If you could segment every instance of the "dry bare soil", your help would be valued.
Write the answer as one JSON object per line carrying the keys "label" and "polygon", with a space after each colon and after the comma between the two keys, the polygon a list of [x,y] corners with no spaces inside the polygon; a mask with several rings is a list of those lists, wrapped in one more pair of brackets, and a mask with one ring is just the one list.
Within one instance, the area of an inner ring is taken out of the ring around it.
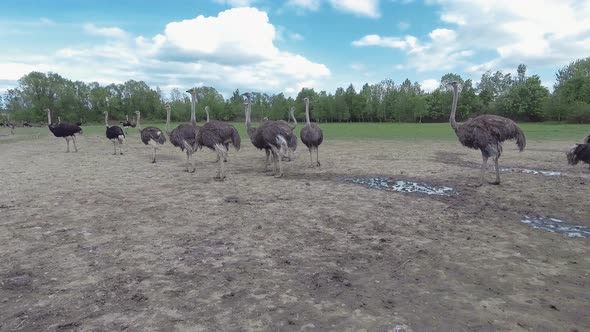
{"label": "dry bare soil", "polygon": [[[112,144],[103,137],[79,137],[79,153],[65,153],[65,141],[52,136],[0,145],[0,331],[330,331],[590,331],[590,239],[568,237],[531,228],[519,221],[525,215],[547,215],[590,227],[590,173],[586,166],[568,167],[563,152],[571,142],[529,142],[526,152],[518,153],[509,141],[500,165],[567,172],[559,177],[504,172],[502,186],[468,187],[477,180],[479,152],[462,148],[458,142],[325,141],[320,150],[321,168],[308,168],[308,154],[301,142],[295,160],[286,164],[286,177],[279,179],[261,173],[265,153],[255,150],[245,136],[240,152],[230,151],[226,182],[213,181],[215,155],[207,150],[197,152],[197,173],[184,173],[185,155],[168,144],[161,152],[157,164],[150,164],[151,152],[134,134],[128,140],[123,155],[112,155]],[[340,181],[342,177],[376,175],[454,187],[458,194],[450,197],[386,192]]]}

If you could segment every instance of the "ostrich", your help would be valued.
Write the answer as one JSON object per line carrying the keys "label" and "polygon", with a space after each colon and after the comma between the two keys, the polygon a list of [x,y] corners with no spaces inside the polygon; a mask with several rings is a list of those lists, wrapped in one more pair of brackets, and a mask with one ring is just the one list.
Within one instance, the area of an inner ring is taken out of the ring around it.
{"label": "ostrich", "polygon": [[[294,115],[295,107],[291,107],[289,110],[289,117],[293,119],[293,124],[283,120],[274,121],[279,125],[287,130],[291,131],[292,133],[288,142],[288,155],[285,157],[283,157],[283,160],[292,161],[292,155],[296,151],[297,145],[297,136],[293,133],[297,125],[297,121]],[[269,120],[267,117],[264,117],[263,120],[265,122]]]}
{"label": "ostrich", "polygon": [[590,142],[590,135],[589,135],[584,139],[584,143],[586,144],[589,144]]}
{"label": "ostrich", "polygon": [[310,122],[309,105],[309,98],[304,98],[306,115],[306,123],[304,127],[300,130],[300,135],[302,142],[306,145],[309,150],[310,154],[310,167],[314,167],[312,155],[312,152],[315,148],[316,154],[316,165],[320,167],[319,154],[319,147],[323,141],[323,133],[320,127],[315,123]]}
{"label": "ostrich", "polygon": [[[187,167],[186,172],[194,173],[196,169],[194,165],[194,161],[192,157],[193,153],[198,149],[196,138],[199,127],[196,124],[196,110],[194,104],[191,102],[191,123],[179,125],[170,132],[168,131],[170,120],[170,115],[171,109],[169,105],[166,105],[167,114],[166,131],[168,133],[171,143],[175,146],[186,152],[187,158]],[[187,92],[191,93],[191,98],[196,99],[196,90],[193,95],[192,89],[187,91]]]}
{"label": "ostrich", "polygon": [[[229,151],[229,142],[230,144],[236,135],[239,139],[239,134],[237,130],[234,126],[224,122],[214,120],[210,120],[209,113],[209,107],[205,105],[206,119],[207,124],[202,127],[203,128],[207,127],[212,129],[213,127],[217,131],[224,142],[223,144],[226,150]],[[227,153],[223,155],[224,157],[224,162],[227,162]],[[239,151],[239,144],[236,148],[235,144],[234,147]],[[216,158],[215,162],[220,161]],[[219,158],[219,153],[217,157]]]}
{"label": "ostrich", "polygon": [[65,123],[53,124],[51,120],[51,116],[50,109],[45,109],[48,116],[48,127],[49,129],[55,137],[62,137],[66,140],[67,144],[67,148],[66,152],[70,152],[69,147],[69,143],[72,139],[75,148],[75,152],[78,152],[76,144],[76,140],[75,135],[77,133],[82,133],[82,129],[78,125],[69,123]]}
{"label": "ostrich", "polygon": [[156,155],[157,149],[161,147],[166,141],[166,138],[164,134],[159,128],[153,127],[147,127],[142,129],[140,122],[140,111],[136,111],[136,124],[140,132],[142,142],[146,145],[151,145],[153,148],[153,158],[152,163],[156,163]]}
{"label": "ostrich", "polygon": [[[128,128],[135,128],[136,125],[137,124],[130,121],[129,122],[129,117],[130,116],[126,115],[126,120],[119,122],[123,127],[127,136],[128,132]],[[137,114],[137,111],[136,112]]]}
{"label": "ostrich", "polygon": [[247,102],[245,107],[247,133],[252,143],[256,148],[265,150],[266,154],[265,167],[265,171],[267,170],[269,154],[272,153],[274,170],[273,175],[277,175],[277,162],[278,164],[278,177],[283,177],[282,156],[286,155],[288,148],[288,142],[291,138],[292,132],[279,125],[274,121],[267,121],[263,123],[258,128],[252,127],[250,118],[251,112],[250,102]]}
{"label": "ostrich", "polygon": [[481,115],[468,120],[462,124],[458,124],[455,119],[459,89],[459,84],[454,81],[447,84],[453,88],[453,94],[452,107],[450,117],[450,124],[457,136],[461,144],[472,149],[479,149],[482,154],[482,163],[479,183],[475,186],[482,186],[484,179],[484,175],[487,165],[488,158],[493,157],[494,159],[496,174],[496,180],[489,184],[500,185],[500,177],[498,160],[502,152],[502,142],[506,140],[515,139],[519,151],[523,151],[526,145],[526,139],[523,132],[514,121],[506,118],[494,115]]}
{"label": "ostrich", "polygon": [[590,143],[585,143],[583,144],[577,144],[570,148],[570,150],[566,153],[568,164],[573,165],[577,165],[580,161],[590,165]]}
{"label": "ostrich", "polygon": [[228,144],[231,143],[238,152],[240,148],[241,139],[237,130],[231,125],[218,121],[211,121],[200,127],[197,133],[197,142],[198,148],[206,147],[216,152],[217,153],[218,171],[214,179],[223,180],[225,179],[224,161],[226,161],[228,149]]}
{"label": "ostrich", "polygon": [[124,143],[125,137],[125,133],[124,133],[122,128],[118,126],[109,126],[108,123],[108,111],[104,111],[105,119],[106,133],[106,137],[113,142],[114,146],[114,155],[118,154],[117,153],[117,144],[119,144],[119,151],[120,155],[123,155],[123,153],[120,145]]}

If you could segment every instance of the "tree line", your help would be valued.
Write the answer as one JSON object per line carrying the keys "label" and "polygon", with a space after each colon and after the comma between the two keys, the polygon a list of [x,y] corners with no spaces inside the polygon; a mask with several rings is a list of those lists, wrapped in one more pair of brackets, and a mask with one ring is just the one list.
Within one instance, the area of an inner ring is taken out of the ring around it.
{"label": "tree line", "polygon": [[[303,98],[310,98],[313,120],[321,122],[442,122],[448,120],[452,96],[445,83],[457,80],[462,85],[457,117],[463,119],[482,114],[495,114],[521,121],[566,121],[572,123],[590,123],[590,57],[572,62],[556,72],[556,80],[552,94],[542,84],[538,75],[527,76],[526,64],[518,65],[516,77],[501,71],[484,73],[477,84],[456,74],[450,73],[441,77],[440,86],[431,92],[425,92],[419,83],[406,79],[399,84],[390,78],[375,84],[365,84],[357,90],[352,84],[346,88],[338,87],[334,93],[305,88],[300,91],[295,98],[287,97],[282,93],[271,95],[265,93],[251,92],[253,116],[287,120],[289,107],[296,106],[296,119],[305,120]],[[108,111],[112,120],[123,120],[128,116],[132,119],[136,110],[140,110],[143,118],[154,120],[165,120],[165,103],[172,104],[172,121],[188,121],[190,111],[190,96],[177,88],[165,95],[157,86],[154,90],[144,82],[131,80],[121,84],[111,84],[104,86],[96,82],[88,83],[70,80],[55,73],[30,72],[18,81],[18,86],[5,92],[0,107],[2,112],[11,114],[11,120],[33,122],[46,122],[45,108],[50,108],[56,120],[58,115],[65,121],[89,123],[102,121],[104,111]],[[204,119],[204,107],[209,105],[211,118],[226,121],[242,121],[244,113],[242,92],[236,89],[227,100],[213,87],[200,87],[197,91],[198,102],[197,119]]]}

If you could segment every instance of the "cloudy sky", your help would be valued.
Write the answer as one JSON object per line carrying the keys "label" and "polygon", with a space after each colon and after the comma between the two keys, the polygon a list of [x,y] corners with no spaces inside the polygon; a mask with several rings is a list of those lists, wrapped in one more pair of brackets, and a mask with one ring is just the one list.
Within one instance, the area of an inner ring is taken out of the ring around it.
{"label": "cloudy sky", "polygon": [[167,1],[135,0],[120,1],[34,0],[3,0],[0,16],[0,92],[16,86],[16,80],[31,71],[56,72],[69,79],[102,83],[121,83],[130,79],[143,80],[166,91],[176,87],[183,89],[195,85],[214,86],[226,96],[234,89],[293,95],[304,86],[331,92],[352,82],[357,88],[365,82],[375,83],[388,78],[400,83],[406,78],[420,82],[427,91],[436,87],[441,76],[450,71],[478,81],[482,73],[488,69],[514,72],[519,63],[527,64],[530,74],[539,74],[546,87],[553,84],[556,70],[578,58],[590,56],[590,1],[547,0],[543,1],[509,0],[194,0]]}

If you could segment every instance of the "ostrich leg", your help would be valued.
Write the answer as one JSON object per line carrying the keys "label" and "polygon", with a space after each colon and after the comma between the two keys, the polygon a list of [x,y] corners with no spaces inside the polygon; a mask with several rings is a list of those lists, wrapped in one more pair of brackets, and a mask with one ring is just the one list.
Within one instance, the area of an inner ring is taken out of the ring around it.
{"label": "ostrich leg", "polygon": [[501,184],[500,183],[500,179],[499,164],[498,159],[499,161],[500,155],[499,153],[494,160],[495,166],[496,175],[496,179],[494,182],[490,182],[490,184],[497,185]]}
{"label": "ostrich leg", "polygon": [[153,151],[153,158],[152,163],[155,163],[156,161],[156,148],[154,148]]}
{"label": "ostrich leg", "polygon": [[76,139],[75,136],[72,136],[72,140],[75,150],[75,152],[79,152],[78,151],[76,143]]}
{"label": "ostrich leg", "polygon": [[316,158],[317,166],[319,167],[321,165],[319,159],[319,147],[316,147]]}
{"label": "ostrich leg", "polygon": [[314,167],[313,163],[312,154],[312,148],[308,148],[310,155],[310,168],[313,168]]}
{"label": "ostrich leg", "polygon": [[116,155],[117,154],[116,145],[116,140],[113,140],[114,151],[113,155]]}
{"label": "ostrich leg", "polygon": [[480,180],[478,184],[476,184],[476,186],[480,186],[483,185],[484,179],[485,169],[486,171],[487,165],[488,157],[482,155],[482,163],[480,175]]}
{"label": "ostrich leg", "polygon": [[65,139],[67,143],[67,148],[66,153],[69,153],[70,152],[69,145],[69,138],[66,137]]}

